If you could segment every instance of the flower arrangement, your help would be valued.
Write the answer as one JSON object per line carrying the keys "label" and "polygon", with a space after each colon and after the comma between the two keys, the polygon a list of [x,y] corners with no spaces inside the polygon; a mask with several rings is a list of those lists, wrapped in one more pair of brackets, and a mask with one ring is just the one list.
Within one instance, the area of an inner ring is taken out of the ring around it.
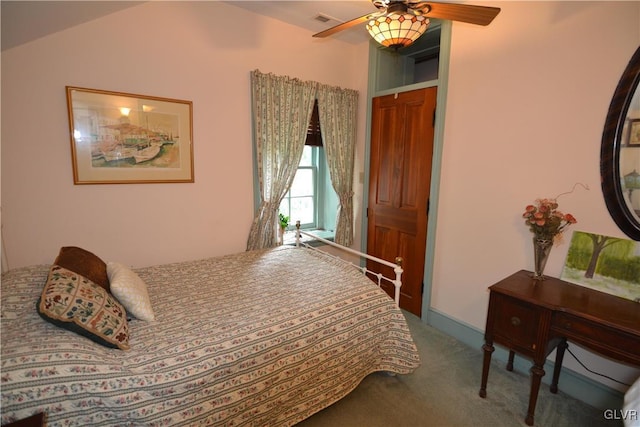
{"label": "flower arrangement", "polygon": [[528,205],[525,209],[523,216],[526,224],[537,239],[552,240],[556,241],[561,238],[562,233],[567,226],[577,223],[576,218],[570,214],[566,214],[558,210],[558,204],[556,199],[537,199],[535,205]]}

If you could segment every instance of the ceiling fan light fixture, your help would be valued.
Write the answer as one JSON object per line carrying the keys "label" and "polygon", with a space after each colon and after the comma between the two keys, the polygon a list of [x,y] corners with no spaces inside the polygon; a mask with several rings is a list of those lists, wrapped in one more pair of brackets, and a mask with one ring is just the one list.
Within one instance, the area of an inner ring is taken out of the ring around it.
{"label": "ceiling fan light fixture", "polygon": [[429,25],[429,19],[424,16],[407,13],[390,13],[371,19],[367,22],[366,28],[374,40],[384,46],[396,49],[408,46],[417,40],[427,29]]}

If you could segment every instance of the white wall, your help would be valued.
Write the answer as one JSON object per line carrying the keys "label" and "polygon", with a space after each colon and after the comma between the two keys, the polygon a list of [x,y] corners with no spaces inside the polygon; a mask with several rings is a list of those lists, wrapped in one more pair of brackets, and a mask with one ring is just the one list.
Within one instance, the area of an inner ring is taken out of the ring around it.
{"label": "white wall", "polygon": [[[355,179],[362,170],[366,97],[367,43],[358,46],[331,39],[313,39],[308,31],[220,2],[148,2],[2,52],[2,218],[5,253],[10,268],[37,263],[51,263],[62,245],[77,245],[92,251],[107,260],[118,260],[136,267],[244,251],[254,211],[250,98],[250,72],[254,69],[358,90],[361,94],[358,132],[359,162]],[[195,180],[194,184],[73,185],[65,85],[149,95],[193,101]],[[361,200],[362,185],[355,189]]]}
{"label": "white wall", "polygon": [[[565,234],[565,243],[552,249],[545,273],[560,276],[573,229],[626,238],[612,220],[606,208],[600,187],[599,158],[602,131],[610,101],[621,74],[640,43],[640,2],[494,2],[502,11],[487,28],[461,24],[453,24],[451,55],[433,275],[432,309],[484,331],[488,297],[487,287],[518,270],[533,268],[532,236],[521,217],[526,205],[538,198],[555,196],[571,190],[575,183],[589,185],[589,191],[579,188],[559,199],[560,209],[573,214],[579,222]],[[586,356],[593,368],[623,380],[635,379],[640,373]],[[566,366],[576,365],[567,356]],[[576,371],[586,373],[577,366]]]}

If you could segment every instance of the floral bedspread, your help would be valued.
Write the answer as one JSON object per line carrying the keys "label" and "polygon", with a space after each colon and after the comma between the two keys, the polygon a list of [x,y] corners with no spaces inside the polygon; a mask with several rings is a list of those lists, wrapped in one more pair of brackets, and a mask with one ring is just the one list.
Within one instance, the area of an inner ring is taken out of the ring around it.
{"label": "floral bedspread", "polygon": [[2,276],[1,365],[2,424],[44,411],[50,426],[72,426],[293,425],[345,396],[367,375],[377,370],[408,374],[419,365],[419,357],[404,318],[391,299],[352,267],[340,267],[323,255],[304,249],[282,247],[190,262],[162,265],[135,270],[147,284],[157,321],[130,320],[130,351],[110,349],[42,320],[34,308],[47,276],[49,265],[13,269]]}

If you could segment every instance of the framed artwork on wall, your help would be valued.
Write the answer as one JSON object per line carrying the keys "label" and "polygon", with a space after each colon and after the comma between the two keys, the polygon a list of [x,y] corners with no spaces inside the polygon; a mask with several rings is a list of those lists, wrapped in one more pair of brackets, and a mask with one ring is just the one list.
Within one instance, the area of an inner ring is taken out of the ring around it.
{"label": "framed artwork on wall", "polygon": [[629,147],[636,147],[640,148],[640,119],[630,119],[629,122],[629,128],[627,137],[627,141],[625,145]]}
{"label": "framed artwork on wall", "polygon": [[66,86],[74,184],[174,183],[194,183],[192,121],[192,102],[182,100]]}
{"label": "framed artwork on wall", "polygon": [[563,280],[587,287],[633,301],[640,302],[640,242],[627,239],[580,231],[574,231],[561,276]]}

